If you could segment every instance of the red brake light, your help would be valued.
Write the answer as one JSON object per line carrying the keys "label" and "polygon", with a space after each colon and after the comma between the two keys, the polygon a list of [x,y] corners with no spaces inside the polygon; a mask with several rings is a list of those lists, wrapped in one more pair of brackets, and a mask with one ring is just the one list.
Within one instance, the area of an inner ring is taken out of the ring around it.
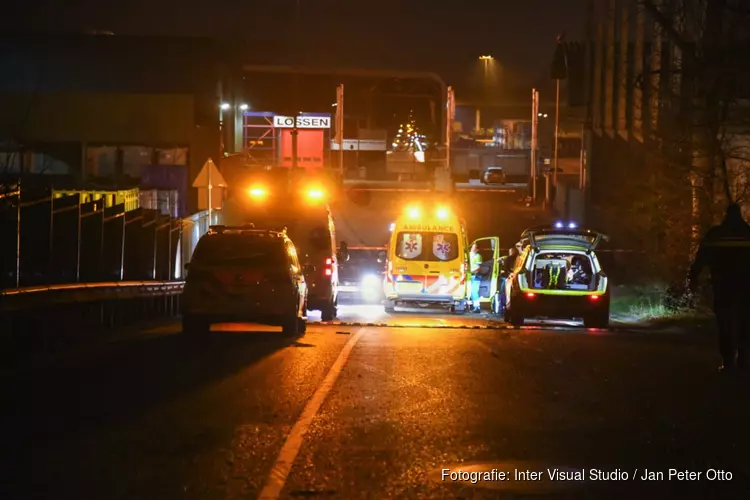
{"label": "red brake light", "polygon": [[327,258],[325,264],[329,266],[332,265],[333,261],[331,258]]}
{"label": "red brake light", "polygon": [[326,268],[325,271],[325,275],[328,276],[332,276],[332,269],[328,268]]}
{"label": "red brake light", "polygon": [[600,295],[590,295],[590,300],[595,301],[599,300],[600,299]]}
{"label": "red brake light", "polygon": [[525,295],[529,298],[533,298],[535,297],[535,293],[528,293]]}

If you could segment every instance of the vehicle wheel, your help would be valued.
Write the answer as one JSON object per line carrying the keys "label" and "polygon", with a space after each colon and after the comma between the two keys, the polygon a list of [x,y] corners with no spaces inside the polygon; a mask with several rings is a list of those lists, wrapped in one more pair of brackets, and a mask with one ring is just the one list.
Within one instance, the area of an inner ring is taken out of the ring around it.
{"label": "vehicle wheel", "polygon": [[187,336],[199,336],[208,334],[210,330],[210,323],[204,320],[197,319],[189,316],[183,316],[182,321],[182,333]]}
{"label": "vehicle wheel", "polygon": [[306,320],[303,318],[297,318],[297,334],[302,335],[306,333]]}
{"label": "vehicle wheel", "polygon": [[337,315],[337,308],[333,301],[321,310],[321,321],[331,321],[335,319]]}
{"label": "vehicle wheel", "polygon": [[606,329],[609,325],[609,310],[605,310],[603,311],[597,311],[585,317],[584,318],[584,327],[589,328]]}
{"label": "vehicle wheel", "polygon": [[293,336],[298,334],[299,328],[299,318],[295,316],[296,317],[289,318],[285,320],[282,326],[282,334]]}
{"label": "vehicle wheel", "polygon": [[511,313],[510,316],[510,324],[515,327],[519,328],[523,326],[525,322],[525,318],[521,315],[519,314]]}
{"label": "vehicle wheel", "polygon": [[511,325],[515,327],[520,327],[524,325],[525,319],[523,315],[515,313],[511,307],[506,307],[504,316],[504,320]]}

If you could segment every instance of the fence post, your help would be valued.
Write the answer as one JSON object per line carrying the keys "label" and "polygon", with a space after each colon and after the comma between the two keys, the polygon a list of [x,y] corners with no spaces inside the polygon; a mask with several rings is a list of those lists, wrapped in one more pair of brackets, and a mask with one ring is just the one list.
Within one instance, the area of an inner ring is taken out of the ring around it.
{"label": "fence post", "polygon": [[79,192],[79,197],[77,211],[77,244],[76,267],[76,282],[80,284],[80,268],[81,246],[82,219],[81,206],[81,200],[82,196]]}
{"label": "fence post", "polygon": [[16,274],[15,278],[16,284],[16,288],[20,288],[21,252],[21,181],[19,176],[17,187],[17,200],[16,223],[17,226],[16,231]]}
{"label": "fence post", "polygon": [[119,280],[123,282],[124,276],[124,269],[125,249],[126,227],[126,213],[127,213],[125,205],[123,205],[122,224],[122,233],[120,253],[120,257]]}
{"label": "fence post", "polygon": [[53,275],[56,266],[54,264],[55,261],[54,256],[54,235],[55,203],[54,192],[53,188],[50,188],[50,209],[49,238],[49,242],[47,272],[48,275],[47,280],[48,283],[51,277],[54,281]]}
{"label": "fence post", "polygon": [[101,214],[99,256],[99,263],[97,272],[99,277],[98,276],[97,281],[101,281],[104,280],[107,273],[105,271],[106,267],[105,248],[105,238],[106,240],[105,225],[106,221],[105,212],[106,205],[105,198],[102,198]]}
{"label": "fence post", "polygon": [[173,263],[172,254],[172,244],[173,222],[172,216],[170,213],[169,220],[169,225],[167,229],[167,237],[168,243],[167,248],[168,252],[167,259],[167,281],[171,281],[173,276],[172,261]]}

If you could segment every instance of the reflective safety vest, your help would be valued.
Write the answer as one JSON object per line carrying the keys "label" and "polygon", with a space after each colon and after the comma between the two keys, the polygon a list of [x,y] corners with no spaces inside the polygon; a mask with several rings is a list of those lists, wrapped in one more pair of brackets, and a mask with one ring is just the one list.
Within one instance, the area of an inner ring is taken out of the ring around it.
{"label": "reflective safety vest", "polygon": [[553,288],[558,286],[558,282],[561,272],[561,268],[556,266],[550,268],[550,273],[549,288]]}
{"label": "reflective safety vest", "polygon": [[470,253],[470,271],[473,275],[479,271],[479,267],[482,262],[482,258],[480,254],[478,252],[476,253]]}

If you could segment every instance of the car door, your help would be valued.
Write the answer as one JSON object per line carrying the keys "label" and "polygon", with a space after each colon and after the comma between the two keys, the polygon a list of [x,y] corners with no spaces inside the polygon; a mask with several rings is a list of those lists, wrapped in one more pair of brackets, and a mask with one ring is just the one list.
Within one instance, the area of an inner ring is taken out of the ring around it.
{"label": "car door", "polygon": [[508,278],[505,283],[506,288],[505,293],[506,308],[510,307],[511,300],[515,289],[515,291],[519,290],[518,278],[520,273],[523,273],[531,250],[531,246],[526,246],[518,256]]}
{"label": "car door", "polygon": [[300,263],[296,248],[291,241],[286,241],[286,248],[290,258],[292,269],[292,275],[298,296],[298,313],[303,316],[306,314],[305,305],[307,297],[307,286],[303,271],[304,271]]}
{"label": "car door", "polygon": [[492,261],[492,263],[489,267],[489,274],[481,276],[480,281],[480,302],[489,302],[497,291],[499,281],[500,271],[501,270],[499,261],[500,253],[500,242],[498,237],[485,237],[474,240],[470,247],[477,245],[479,252],[482,257],[482,262]]}

